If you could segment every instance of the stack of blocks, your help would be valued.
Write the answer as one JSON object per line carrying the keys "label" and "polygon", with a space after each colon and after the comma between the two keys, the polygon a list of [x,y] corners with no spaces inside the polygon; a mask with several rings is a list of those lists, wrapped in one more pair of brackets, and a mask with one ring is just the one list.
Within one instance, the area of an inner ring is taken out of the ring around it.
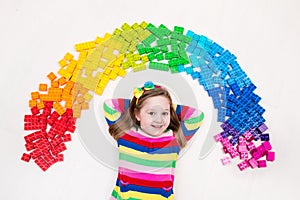
{"label": "stack of blocks", "polygon": [[[58,161],[63,161],[62,151],[66,150],[66,145],[63,143],[71,140],[71,135],[65,132],[75,132],[75,120],[81,116],[82,110],[89,109],[89,105],[94,93],[101,96],[109,81],[115,81],[119,77],[125,77],[130,68],[135,72],[148,69],[177,73],[185,73],[202,85],[212,99],[214,108],[218,110],[218,121],[223,123],[221,126],[223,131],[215,136],[215,140],[223,145],[224,152],[229,155],[221,159],[223,165],[231,164],[231,159],[239,158],[243,161],[237,165],[241,171],[247,168],[266,168],[266,161],[275,161],[275,152],[271,151],[270,135],[264,131],[268,129],[262,116],[265,111],[259,104],[261,98],[253,92],[256,88],[237,62],[235,56],[216,43],[204,36],[196,34],[189,30],[184,36],[184,28],[176,26],[172,31],[162,24],[157,27],[150,23],[143,22],[139,24],[135,23],[131,26],[126,23],[122,24],[121,29],[116,28],[112,34],[107,33],[104,37],[96,37],[96,40],[76,44],[75,49],[78,54],[77,59],[70,52],[66,53],[62,59],[58,61],[60,68],[57,74],[51,72],[47,76],[51,82],[50,86],[44,83],[39,84],[39,91],[32,92],[29,104],[32,113],[24,117],[24,130],[36,131],[25,136],[26,150],[32,152],[23,154],[22,159],[27,162],[32,158],[39,167],[44,171]],[[263,142],[259,145],[255,145],[259,140]]]}

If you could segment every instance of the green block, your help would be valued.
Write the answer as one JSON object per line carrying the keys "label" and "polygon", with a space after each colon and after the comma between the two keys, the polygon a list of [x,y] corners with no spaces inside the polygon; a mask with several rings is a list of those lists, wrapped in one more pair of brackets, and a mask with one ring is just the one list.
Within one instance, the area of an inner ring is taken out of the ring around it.
{"label": "green block", "polygon": [[179,71],[178,72],[178,67],[176,66],[172,66],[174,67],[170,67],[171,73],[178,73]]}
{"label": "green block", "polygon": [[165,38],[157,40],[157,46],[168,45],[170,44],[170,40],[168,38]]}
{"label": "green block", "polygon": [[160,48],[161,52],[165,53],[169,51],[168,46],[161,46]]}
{"label": "green block", "polygon": [[183,27],[175,26],[174,28],[174,32],[176,32],[180,34],[183,34],[184,30],[184,28]]}
{"label": "green block", "polygon": [[156,59],[159,61],[164,60],[164,56],[163,53],[158,53],[160,54],[156,54]]}
{"label": "green block", "polygon": [[152,69],[164,71],[169,71],[169,65],[167,64],[162,63],[150,62],[149,65],[149,69]]}
{"label": "green block", "polygon": [[154,60],[156,56],[155,55],[154,53],[151,53],[147,55],[147,56],[149,60],[150,61]]}
{"label": "green block", "polygon": [[153,47],[152,50],[153,53],[155,54],[160,52],[160,49],[157,47]]}
{"label": "green block", "polygon": [[158,27],[161,32],[161,34],[162,32],[164,36],[168,36],[172,33],[167,27],[162,24]]}
{"label": "green block", "polygon": [[151,45],[156,39],[157,38],[153,35],[148,36],[145,40],[144,40],[141,42],[147,46],[151,46]]}

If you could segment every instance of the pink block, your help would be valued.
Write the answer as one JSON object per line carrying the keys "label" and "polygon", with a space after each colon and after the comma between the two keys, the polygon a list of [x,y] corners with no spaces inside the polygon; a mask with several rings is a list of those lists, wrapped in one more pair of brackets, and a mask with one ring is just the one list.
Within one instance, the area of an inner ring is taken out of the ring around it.
{"label": "pink block", "polygon": [[247,152],[247,148],[246,145],[238,145],[238,152]]}
{"label": "pink block", "polygon": [[214,136],[214,138],[216,142],[220,142],[222,138],[221,134],[218,134]]}
{"label": "pink block", "polygon": [[244,160],[248,159],[248,153],[246,152],[241,152],[240,155],[240,159]]}
{"label": "pink block", "polygon": [[247,162],[246,160],[238,164],[239,169],[242,171],[247,168],[249,167],[249,165],[248,160]]}
{"label": "pink block", "polygon": [[258,166],[258,162],[253,158],[252,157],[249,161],[250,166],[253,168],[254,168]]}
{"label": "pink block", "polygon": [[252,139],[252,135],[248,130],[246,133],[245,132],[243,136],[247,139],[245,140],[250,141]]}
{"label": "pink block", "polygon": [[266,141],[262,143],[262,144],[267,151],[268,149],[268,151],[272,149],[272,147],[269,141]]}
{"label": "pink block", "polygon": [[222,157],[221,161],[223,165],[227,165],[231,163],[231,161],[229,157],[227,156],[223,158]]}
{"label": "pink block", "polygon": [[258,160],[260,161],[256,161],[258,162],[258,166],[259,168],[263,168],[267,167],[267,165],[266,160]]}
{"label": "pink block", "polygon": [[239,140],[239,145],[245,146],[246,144],[246,139],[244,137],[240,137]]}
{"label": "pink block", "polygon": [[250,142],[247,146],[249,151],[251,151],[256,148],[255,144],[252,142]]}
{"label": "pink block", "polygon": [[275,159],[275,152],[273,152],[269,151],[269,153],[268,151],[266,157],[267,161],[274,161]]}
{"label": "pink block", "polygon": [[239,156],[239,153],[237,151],[234,151],[230,152],[230,154],[231,158],[235,158]]}

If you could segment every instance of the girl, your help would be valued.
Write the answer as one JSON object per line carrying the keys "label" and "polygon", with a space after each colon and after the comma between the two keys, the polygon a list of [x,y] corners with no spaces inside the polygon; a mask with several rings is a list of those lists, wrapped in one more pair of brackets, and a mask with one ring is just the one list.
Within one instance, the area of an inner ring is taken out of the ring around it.
{"label": "girl", "polygon": [[196,109],[180,105],[173,105],[171,97],[169,93],[166,89],[151,82],[146,82],[143,87],[134,89],[134,96],[131,101],[128,99],[116,99],[106,100],[104,104],[104,109],[106,120],[109,126],[109,132],[118,143],[119,159],[118,178],[110,199],[113,200],[151,200],[174,199],[173,189],[174,177],[174,170],[180,149],[186,146],[187,141],[194,135],[201,125],[204,115],[202,112]]}

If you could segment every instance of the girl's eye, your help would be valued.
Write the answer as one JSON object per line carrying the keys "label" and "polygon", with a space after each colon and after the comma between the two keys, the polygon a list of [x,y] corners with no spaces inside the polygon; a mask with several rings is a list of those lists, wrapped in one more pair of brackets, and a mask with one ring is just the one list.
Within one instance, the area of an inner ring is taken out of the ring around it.
{"label": "girl's eye", "polygon": [[154,114],[155,116],[155,112],[149,112],[149,115],[153,116]]}
{"label": "girl's eye", "polygon": [[170,113],[166,112],[161,113],[165,116],[169,116],[167,115]]}

